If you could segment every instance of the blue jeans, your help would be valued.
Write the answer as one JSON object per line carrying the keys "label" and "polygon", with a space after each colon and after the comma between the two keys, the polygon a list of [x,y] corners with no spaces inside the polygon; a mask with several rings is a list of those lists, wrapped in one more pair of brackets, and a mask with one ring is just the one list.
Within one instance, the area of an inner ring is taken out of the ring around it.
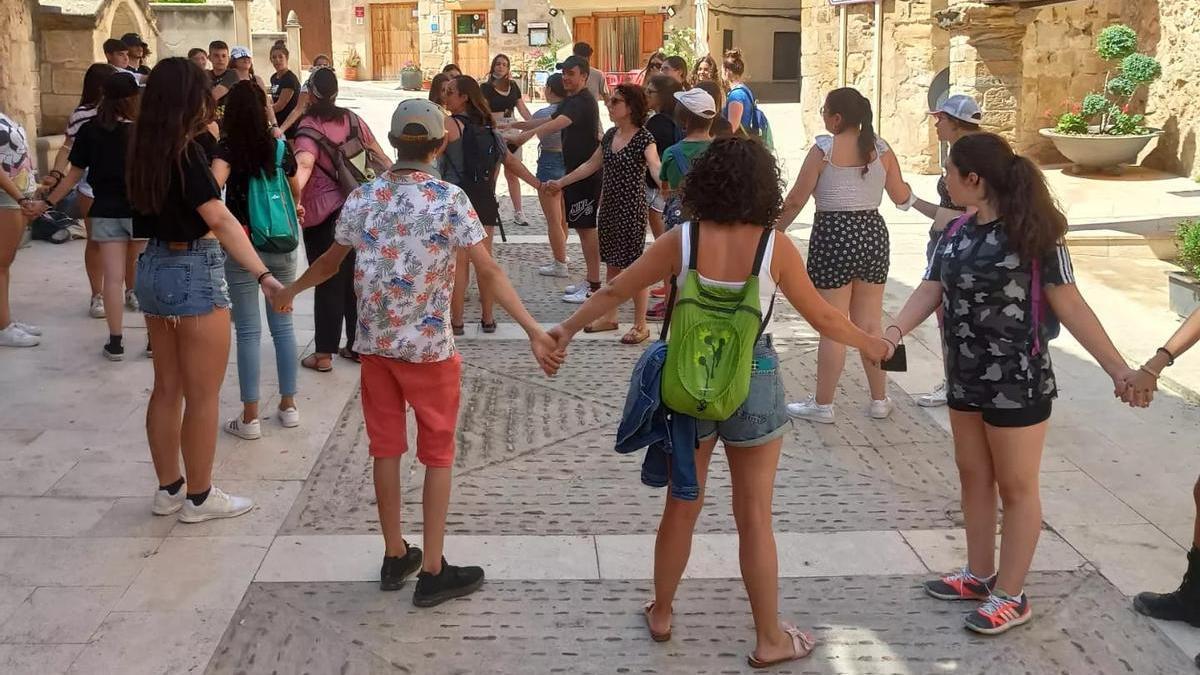
{"label": "blue jeans", "polygon": [[[274,344],[278,379],[281,396],[293,396],[297,391],[297,351],[291,314],[275,312],[262,294],[258,280],[230,257],[225,267],[232,304],[232,317],[236,333],[237,364],[241,401],[247,403],[259,401],[261,314],[257,305],[261,296],[266,309],[267,321]],[[271,253],[259,251],[258,255],[277,280],[286,285],[295,280],[297,251],[286,253]]]}
{"label": "blue jeans", "polygon": [[216,238],[204,238],[188,242],[168,242],[152,239],[138,260],[135,283],[135,291],[144,316],[170,318],[207,315],[215,309],[228,307],[230,302],[224,264],[225,256]]}

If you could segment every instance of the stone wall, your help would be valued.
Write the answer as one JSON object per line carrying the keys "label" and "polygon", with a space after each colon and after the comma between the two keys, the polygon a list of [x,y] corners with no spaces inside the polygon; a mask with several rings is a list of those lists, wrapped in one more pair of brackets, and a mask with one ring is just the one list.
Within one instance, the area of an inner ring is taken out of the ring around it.
{"label": "stone wall", "polygon": [[39,102],[39,91],[34,19],[35,3],[31,0],[10,0],[0,4],[0,34],[6,38],[0,41],[0,97],[0,110],[22,125],[31,139],[41,133],[38,126]]}
{"label": "stone wall", "polygon": [[189,4],[153,3],[152,7],[159,30],[157,54],[160,59],[169,56],[186,56],[190,48],[199,47],[207,50],[209,43],[216,39],[224,40],[232,46],[235,34],[233,5],[228,3]]}
{"label": "stone wall", "polygon": [[1142,49],[1159,59],[1163,66],[1163,76],[1149,87],[1148,110],[1149,125],[1163,128],[1165,132],[1145,160],[1146,165],[1189,176],[1200,177],[1200,105],[1200,22],[1196,0],[1140,0],[1134,4],[1141,13],[1131,16],[1131,24],[1142,38]]}

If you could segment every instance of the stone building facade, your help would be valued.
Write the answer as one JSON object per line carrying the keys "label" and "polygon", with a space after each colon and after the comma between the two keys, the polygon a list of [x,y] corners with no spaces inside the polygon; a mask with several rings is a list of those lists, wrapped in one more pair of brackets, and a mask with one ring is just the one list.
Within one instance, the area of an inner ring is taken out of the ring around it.
{"label": "stone building facade", "polygon": [[[846,7],[845,85],[858,88],[875,102],[876,67],[880,74],[879,133],[895,146],[907,169],[936,172],[942,151],[924,115],[938,98],[952,92],[972,95],[982,104],[985,128],[1008,137],[1020,151],[1048,164],[1065,161],[1037,131],[1053,124],[1052,118],[1084,95],[1102,88],[1107,66],[1095,53],[1095,38],[1102,29],[1115,23],[1125,23],[1139,33],[1140,49],[1163,62],[1163,77],[1152,85],[1146,97],[1148,124],[1165,130],[1144,160],[1146,165],[1183,174],[1200,173],[1200,159],[1196,152],[1196,134],[1200,132],[1200,112],[1192,102],[1200,98],[1200,27],[1195,0],[1062,0],[1058,2],[983,2],[976,0],[882,0],[882,47],[876,64],[875,3],[854,4]],[[801,0],[803,35],[801,100],[804,104],[803,123],[810,134],[821,132],[819,110],[824,93],[839,85],[840,9],[823,0]]]}

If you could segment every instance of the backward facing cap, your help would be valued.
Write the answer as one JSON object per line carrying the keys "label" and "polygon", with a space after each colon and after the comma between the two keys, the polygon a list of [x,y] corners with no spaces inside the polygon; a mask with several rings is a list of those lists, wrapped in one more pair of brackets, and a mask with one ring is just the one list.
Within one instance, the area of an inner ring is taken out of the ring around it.
{"label": "backward facing cap", "polygon": [[131,47],[134,46],[139,46],[144,48],[148,46],[138,33],[131,33],[133,32],[122,35],[120,39],[124,44]]}
{"label": "backward facing cap", "polygon": [[113,73],[106,78],[102,86],[103,97],[110,100],[117,100],[127,98],[138,94],[141,87],[135,74],[129,71],[122,70]]}
{"label": "backward facing cap", "polygon": [[930,112],[930,114],[943,113],[962,121],[973,124],[980,124],[982,119],[982,112],[977,102],[970,96],[959,94],[948,97],[936,110]]}
{"label": "backward facing cap", "polygon": [[673,95],[677,102],[683,105],[689,112],[706,119],[710,119],[716,117],[716,105],[712,96],[707,92],[698,88],[694,88],[684,91],[675,92]]}
{"label": "backward facing cap", "polygon": [[406,99],[398,104],[392,116],[390,133],[393,138],[400,141],[415,142],[442,139],[445,134],[445,114],[440,106],[427,99]]}

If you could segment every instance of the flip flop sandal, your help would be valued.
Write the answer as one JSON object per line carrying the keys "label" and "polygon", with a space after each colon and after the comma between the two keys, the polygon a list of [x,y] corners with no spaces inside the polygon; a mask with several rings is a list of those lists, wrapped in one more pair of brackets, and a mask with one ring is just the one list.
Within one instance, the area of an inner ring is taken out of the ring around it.
{"label": "flip flop sandal", "polygon": [[451,324],[453,336],[461,336],[465,335],[465,329],[464,325],[460,324]]}
{"label": "flip flop sandal", "polygon": [[488,334],[494,334],[497,329],[497,323],[494,321],[489,323],[481,321],[481,329],[483,333]]}
{"label": "flip flop sandal", "polygon": [[765,669],[783,663],[802,659],[810,655],[817,644],[815,639],[810,634],[802,632],[795,626],[786,623],[782,624],[786,634],[791,638],[793,649],[793,655],[769,661],[760,660],[752,653],[747,656],[747,662],[753,669]]}
{"label": "flip flop sandal", "polygon": [[657,633],[651,628],[650,619],[650,613],[655,605],[655,600],[645,602],[643,612],[647,628],[653,641],[656,642],[665,642],[671,640],[671,631],[669,630],[664,633]]}
{"label": "flip flop sandal", "polygon": [[620,340],[621,343],[627,345],[635,345],[640,344],[648,339],[650,335],[648,328],[639,329],[635,327],[629,330]]}
{"label": "flip flop sandal", "polygon": [[332,359],[328,357],[320,358],[314,353],[302,359],[301,363],[302,367],[320,372],[330,372],[332,369]]}
{"label": "flip flop sandal", "polygon": [[357,363],[361,362],[358,353],[349,347],[342,347],[338,353],[340,357],[353,361]]}
{"label": "flip flop sandal", "polygon": [[619,329],[619,324],[614,322],[608,322],[610,323],[592,324],[584,328],[584,332],[589,334],[616,331]]}

